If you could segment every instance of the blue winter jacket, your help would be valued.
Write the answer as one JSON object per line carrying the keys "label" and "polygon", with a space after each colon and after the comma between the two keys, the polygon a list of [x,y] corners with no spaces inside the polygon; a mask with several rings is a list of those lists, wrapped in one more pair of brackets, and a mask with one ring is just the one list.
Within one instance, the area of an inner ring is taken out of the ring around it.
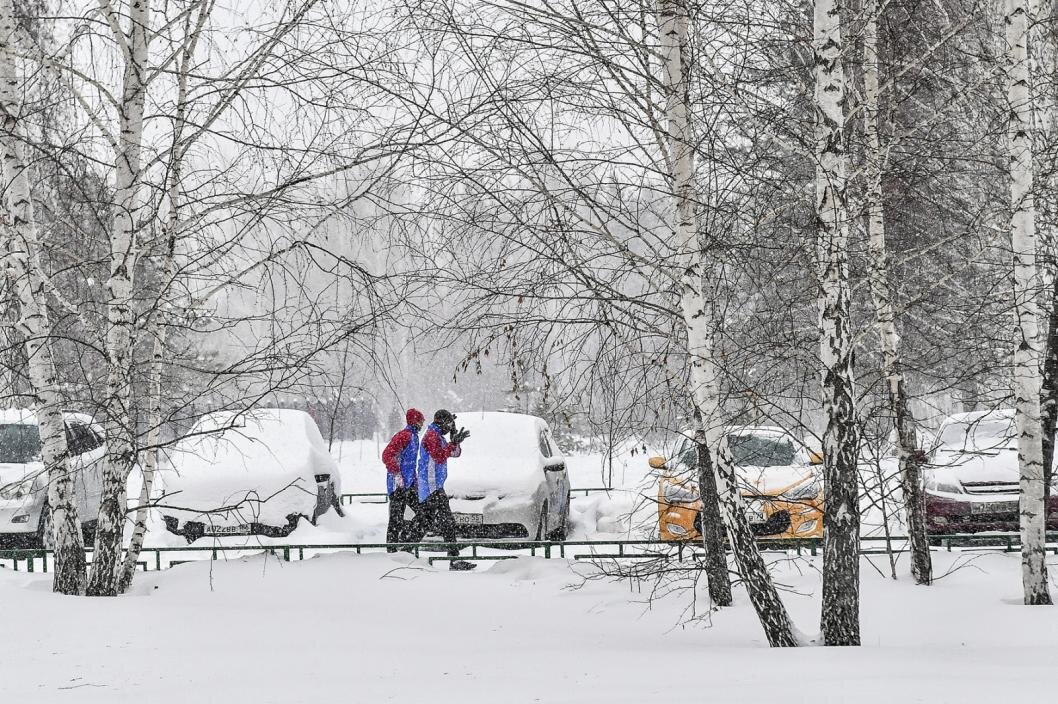
{"label": "blue winter jacket", "polygon": [[423,501],[436,491],[443,490],[447,475],[447,459],[451,457],[458,457],[460,453],[460,446],[450,444],[444,437],[439,427],[431,422],[420,444],[416,483],[419,500]]}
{"label": "blue winter jacket", "polygon": [[[389,466],[391,462],[397,461],[404,488],[410,487],[415,483],[416,467],[418,459],[420,443],[417,427],[410,424],[393,437],[383,454],[383,461]],[[395,489],[395,472],[387,472],[387,494],[392,494]]]}

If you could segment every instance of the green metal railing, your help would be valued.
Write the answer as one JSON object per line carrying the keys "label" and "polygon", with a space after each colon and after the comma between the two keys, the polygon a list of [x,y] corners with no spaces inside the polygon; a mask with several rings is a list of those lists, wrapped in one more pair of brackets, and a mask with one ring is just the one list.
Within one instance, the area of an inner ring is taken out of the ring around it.
{"label": "green metal railing", "polygon": [[[537,541],[515,540],[467,540],[455,542],[314,544],[281,545],[146,547],[142,549],[138,565],[144,571],[162,570],[189,562],[205,560],[224,560],[266,553],[285,561],[300,560],[322,554],[352,552],[359,554],[392,550],[405,550],[419,556],[423,553],[447,552],[451,547],[467,552],[458,559],[477,560],[505,560],[525,555],[580,560],[633,560],[652,559],[683,562],[702,560],[705,555],[701,544],[693,541],[626,540]],[[1017,534],[1003,535],[966,534],[934,537],[931,541],[935,549],[1012,552],[1020,551],[1020,538]],[[0,550],[0,565],[17,570],[48,572],[52,554],[50,550],[26,549],[22,550]],[[817,538],[787,539],[762,538],[758,540],[763,551],[777,551],[799,555],[819,555],[823,540]],[[909,546],[905,536],[870,536],[861,538],[861,554],[870,555],[907,552]],[[1048,534],[1047,549],[1058,556],[1058,534]],[[456,558],[429,556],[431,562]],[[92,550],[86,548],[86,558],[91,562]]]}

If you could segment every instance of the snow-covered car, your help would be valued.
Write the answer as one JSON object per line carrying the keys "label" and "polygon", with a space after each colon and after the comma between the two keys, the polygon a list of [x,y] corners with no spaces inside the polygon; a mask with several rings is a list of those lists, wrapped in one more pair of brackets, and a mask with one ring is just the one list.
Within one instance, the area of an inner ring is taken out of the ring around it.
{"label": "snow-covered car", "polygon": [[[1016,428],[1012,408],[955,414],[946,419],[941,425],[936,446],[923,473],[927,531],[932,534],[945,534],[988,531],[1017,531],[1019,527],[1019,471]],[[1058,493],[1052,490],[1047,509],[1047,524],[1049,529],[1058,529]]]}
{"label": "snow-covered car", "polygon": [[[0,410],[0,546],[34,548],[44,546],[50,538],[48,525],[50,517],[47,511],[47,478],[41,455],[41,441],[37,419],[33,411],[24,409]],[[94,540],[95,523],[102,490],[102,461],[105,450],[103,429],[87,415],[78,413],[65,413],[64,418],[78,511],[81,518],[86,541]]]}
{"label": "snow-covered car", "polygon": [[255,535],[282,537],[289,535],[303,518],[314,523],[318,517],[333,508],[341,515],[338,499],[341,493],[339,471],[315,422],[307,413],[298,410],[265,408],[244,412],[218,412],[202,417],[170,453],[172,471],[166,482],[167,496],[161,511],[166,528],[192,542],[204,536]]}
{"label": "snow-covered car", "polygon": [[449,460],[445,489],[461,536],[477,538],[517,538],[563,540],[569,528],[570,486],[565,461],[547,423],[539,417],[515,413],[474,411],[457,414],[456,424],[471,432],[460,457]]}
{"label": "snow-covered car", "polygon": [[[742,486],[742,495],[752,528],[757,535],[781,538],[819,538],[823,532],[823,495],[821,479],[815,467],[823,460],[785,429],[769,426],[735,426],[726,429],[725,433]],[[659,537],[663,540],[694,540],[701,536],[701,501],[697,480],[697,446],[690,432],[685,432],[672,460],[661,457],[649,458],[651,467],[663,471],[658,488]]]}

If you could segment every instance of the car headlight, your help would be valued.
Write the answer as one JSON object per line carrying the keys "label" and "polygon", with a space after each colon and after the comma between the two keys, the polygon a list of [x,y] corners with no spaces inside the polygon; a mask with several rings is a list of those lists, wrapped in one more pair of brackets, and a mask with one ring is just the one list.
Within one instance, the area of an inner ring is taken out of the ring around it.
{"label": "car headlight", "polygon": [[701,498],[696,487],[688,487],[687,485],[672,483],[664,484],[663,491],[663,496],[665,501],[669,503],[692,503],[696,502]]}
{"label": "car headlight", "polygon": [[938,480],[934,477],[929,477],[925,483],[925,488],[930,491],[945,493],[958,494],[964,493],[962,486],[957,480],[947,481],[942,481]]}
{"label": "car headlight", "polygon": [[788,500],[804,500],[813,499],[819,496],[821,489],[821,483],[817,480],[812,480],[785,492],[781,497]]}
{"label": "car headlight", "polygon": [[35,480],[31,478],[20,482],[8,484],[0,488],[0,498],[8,500],[15,500],[20,499],[32,493]]}

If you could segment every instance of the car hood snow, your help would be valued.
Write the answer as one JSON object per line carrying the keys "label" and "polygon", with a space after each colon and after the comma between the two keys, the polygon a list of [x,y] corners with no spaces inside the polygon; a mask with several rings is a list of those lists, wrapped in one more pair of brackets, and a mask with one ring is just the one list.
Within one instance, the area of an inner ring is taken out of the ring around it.
{"label": "car hood snow", "polygon": [[35,477],[43,472],[43,463],[39,461],[28,463],[0,463],[0,487],[24,481],[29,478]]}
{"label": "car hood snow", "polygon": [[739,467],[738,472],[741,479],[762,495],[769,496],[776,496],[811,479],[815,474],[810,466],[798,465],[788,466],[757,467],[747,466]]}
{"label": "car hood snow", "polygon": [[[778,496],[817,477],[814,467],[801,465],[785,466],[760,467],[754,466],[742,466],[737,468],[742,485],[743,494],[754,494],[764,496]],[[668,481],[689,485],[696,484],[697,476],[688,481],[683,481],[678,477],[669,477]]]}

